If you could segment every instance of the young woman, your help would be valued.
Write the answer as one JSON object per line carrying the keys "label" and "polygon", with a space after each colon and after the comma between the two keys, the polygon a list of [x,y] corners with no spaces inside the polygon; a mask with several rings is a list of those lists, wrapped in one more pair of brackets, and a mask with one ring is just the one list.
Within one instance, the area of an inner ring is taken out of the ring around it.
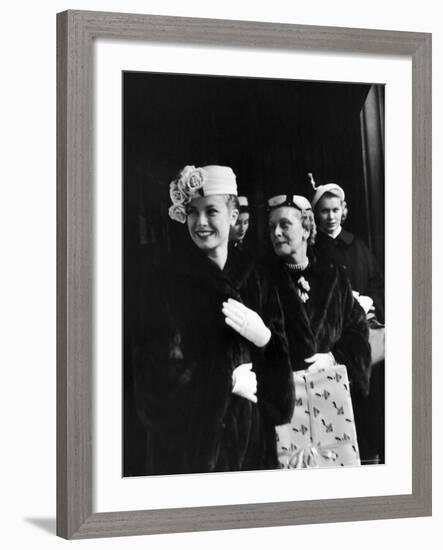
{"label": "young woman", "polygon": [[197,168],[188,165],[170,185],[170,195],[173,203],[169,211],[170,218],[186,225],[192,244],[184,255],[177,254],[156,278],[156,283],[151,285],[148,320],[140,358],[137,362],[135,381],[136,400],[139,412],[146,424],[148,437],[146,474],[163,474],[241,470],[277,467],[275,425],[287,421],[291,417],[294,401],[292,378],[280,306],[276,292],[259,270],[237,251],[228,249],[229,233],[238,216],[236,177],[230,167],[208,166]]}
{"label": "young woman", "polygon": [[249,228],[250,220],[250,216],[249,205],[247,197],[243,196],[238,196],[239,213],[237,219],[234,225],[231,230],[230,235],[230,239],[233,244],[233,246],[242,250],[244,246],[244,240],[247,232]]}
{"label": "young woman", "polygon": [[370,306],[370,300],[374,305],[375,315],[380,322],[384,322],[384,288],[383,277],[372,254],[366,244],[356,236],[342,227],[348,213],[344,190],[334,182],[316,187],[312,205],[319,232],[315,246],[318,255],[330,261],[346,266],[347,271],[353,290],[359,293],[362,306],[366,307],[365,302]]}
{"label": "young woman", "polygon": [[366,398],[357,398],[355,410],[360,427],[360,451],[363,463],[384,463],[384,327],[380,324],[384,322],[384,278],[373,255],[366,244],[354,234],[346,230],[342,226],[347,217],[348,209],[343,188],[333,182],[316,187],[313,183],[315,191],[312,201],[315,217],[319,230],[315,245],[316,254],[326,261],[334,262],[344,266],[355,294],[366,312],[370,328],[370,341],[372,352],[372,363],[377,365],[371,377],[371,394]]}

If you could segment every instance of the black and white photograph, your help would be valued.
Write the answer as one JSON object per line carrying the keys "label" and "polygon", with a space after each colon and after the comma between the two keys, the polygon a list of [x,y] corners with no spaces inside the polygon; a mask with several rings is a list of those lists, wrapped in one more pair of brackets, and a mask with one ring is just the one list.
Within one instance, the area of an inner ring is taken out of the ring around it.
{"label": "black and white photograph", "polygon": [[388,547],[419,548],[440,537],[443,523],[443,476],[437,460],[443,455],[443,371],[437,364],[443,353],[443,285],[439,284],[443,271],[443,156],[435,153],[443,146],[443,27],[437,1],[398,3],[374,0],[370,4],[337,0],[252,2],[187,0],[36,2],[25,0],[3,5],[2,156],[2,367],[5,375],[2,396],[2,547],[8,550],[62,550],[68,540],[83,550],[253,549],[336,546],[341,550],[372,550]]}
{"label": "black and white photograph", "polygon": [[123,477],[306,468],[368,467],[385,462],[385,378],[384,257],[385,251],[384,84],[372,83],[331,82],[125,71],[122,75],[123,231]]}

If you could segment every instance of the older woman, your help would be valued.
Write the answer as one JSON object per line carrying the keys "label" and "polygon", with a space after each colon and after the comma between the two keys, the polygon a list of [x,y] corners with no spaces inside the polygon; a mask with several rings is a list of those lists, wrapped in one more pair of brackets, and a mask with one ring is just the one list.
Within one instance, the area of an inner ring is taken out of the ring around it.
{"label": "older woman", "polygon": [[147,474],[164,474],[273,468],[277,466],[274,426],[289,419],[293,409],[293,386],[281,311],[277,295],[265,278],[242,254],[228,250],[229,233],[238,216],[236,177],[230,167],[208,166],[197,168],[188,165],[171,184],[170,193],[173,203],[168,214],[173,220],[186,224],[192,244],[184,257],[177,256],[158,276],[152,289],[149,306],[150,312],[142,354],[137,367],[135,386],[138,409],[147,426],[148,439]]}
{"label": "older woman", "polygon": [[285,321],[285,327],[289,345],[292,368],[294,372],[306,369],[327,369],[339,363],[346,365],[351,387],[351,394],[358,393],[367,394],[369,382],[370,356],[367,321],[363,310],[353,296],[351,287],[343,268],[333,263],[324,263],[314,257],[311,249],[316,233],[316,227],[310,203],[305,197],[294,195],[280,195],[269,199],[269,231],[273,249],[277,258],[271,267],[272,277],[280,295]]}

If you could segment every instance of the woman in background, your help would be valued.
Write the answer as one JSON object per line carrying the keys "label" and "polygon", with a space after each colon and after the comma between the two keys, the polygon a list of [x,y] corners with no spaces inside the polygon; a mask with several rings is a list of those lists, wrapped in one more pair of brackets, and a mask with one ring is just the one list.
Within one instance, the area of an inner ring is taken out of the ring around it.
{"label": "woman in background", "polygon": [[365,310],[370,328],[371,362],[378,367],[372,369],[370,395],[365,398],[361,397],[356,400],[355,412],[360,428],[360,450],[363,463],[384,463],[384,403],[385,399],[384,384],[384,359],[385,355],[384,342],[384,279],[377,265],[375,258],[365,243],[351,232],[345,230],[342,226],[348,215],[348,209],[343,188],[333,182],[316,187],[311,175],[311,182],[315,190],[312,201],[315,217],[319,230],[315,245],[316,254],[328,261],[336,262],[346,269],[355,296]]}
{"label": "woman in background", "polygon": [[244,246],[244,240],[247,232],[249,228],[250,220],[250,216],[249,205],[248,200],[246,196],[238,196],[239,213],[237,219],[234,225],[231,230],[230,239],[234,247],[243,250]]}
{"label": "woman in background", "polygon": [[365,243],[352,233],[344,229],[342,225],[348,214],[348,210],[344,190],[338,185],[334,183],[314,187],[315,193],[312,199],[312,206],[319,231],[315,245],[316,253],[327,261],[332,261],[346,267],[353,290],[358,293],[358,298],[367,313],[374,302],[375,315],[380,322],[384,322],[384,287],[383,278],[373,255]]}

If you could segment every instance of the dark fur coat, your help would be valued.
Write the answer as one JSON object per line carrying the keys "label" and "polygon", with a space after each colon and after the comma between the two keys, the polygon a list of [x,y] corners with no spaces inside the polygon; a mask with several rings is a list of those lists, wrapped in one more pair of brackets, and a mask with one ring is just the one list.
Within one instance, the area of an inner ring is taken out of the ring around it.
{"label": "dark fur coat", "polygon": [[[145,474],[157,474],[226,471],[271,468],[277,467],[274,426],[290,420],[294,402],[292,375],[278,295],[261,272],[243,255],[231,249],[223,272],[195,247],[183,258],[150,280],[149,314],[144,323],[144,334],[135,363],[135,393],[137,409],[147,428],[148,446]],[[260,315],[273,334],[270,341],[262,350],[257,348],[225,324],[221,304],[230,297],[242,302]],[[232,393],[232,372],[238,365],[252,361],[258,384],[258,405]]]}
{"label": "dark fur coat", "polygon": [[345,267],[353,289],[364,295],[371,297],[374,301],[374,305],[377,318],[380,322],[384,322],[384,283],[382,274],[377,265],[375,258],[365,243],[353,234],[343,229],[335,239],[320,231],[317,235],[315,246],[316,254],[329,262],[334,262]]}
{"label": "dark fur coat", "polygon": [[[271,270],[272,278],[278,290],[285,318],[286,331],[293,370],[302,370],[309,366],[304,360],[316,353],[332,352],[337,362],[347,366],[348,374],[354,392],[367,395],[369,388],[371,354],[368,339],[368,328],[365,313],[353,296],[351,287],[345,271],[342,267],[332,263],[320,262],[311,255],[310,264],[304,272],[291,272],[280,262],[273,262]],[[310,284],[309,298],[304,304],[299,296],[299,286],[297,282],[302,275]]]}

